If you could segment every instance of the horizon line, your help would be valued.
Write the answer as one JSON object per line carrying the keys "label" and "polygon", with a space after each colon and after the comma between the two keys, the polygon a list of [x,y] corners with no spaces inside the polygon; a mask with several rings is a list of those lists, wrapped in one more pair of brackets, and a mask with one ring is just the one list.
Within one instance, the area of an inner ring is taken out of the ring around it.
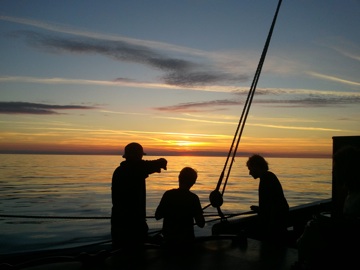
{"label": "horizon line", "polygon": [[[118,156],[122,157],[123,153],[118,152],[114,151],[49,151],[17,150],[0,150],[0,154],[12,154],[35,155],[97,155]],[[222,152],[200,151],[183,152],[169,151],[155,151],[144,155],[145,161],[147,156],[151,157],[166,156],[182,156],[215,157],[227,157],[229,152]],[[283,158],[332,158],[332,154],[320,153],[275,153],[260,153],[262,155],[266,157]],[[238,152],[235,157],[248,157],[254,154],[260,154],[256,153],[244,152]]]}

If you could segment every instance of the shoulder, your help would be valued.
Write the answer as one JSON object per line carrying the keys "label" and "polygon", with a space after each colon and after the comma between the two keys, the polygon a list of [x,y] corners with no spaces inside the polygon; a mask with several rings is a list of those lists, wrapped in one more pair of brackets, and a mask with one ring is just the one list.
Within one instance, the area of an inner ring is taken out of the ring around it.
{"label": "shoulder", "polygon": [[196,194],[191,191],[189,191],[190,196],[192,196],[198,198],[198,195]]}
{"label": "shoulder", "polygon": [[115,174],[122,170],[124,166],[123,163],[125,161],[121,162],[119,166],[115,168],[114,173]]}
{"label": "shoulder", "polygon": [[271,181],[277,182],[279,181],[277,177],[273,172],[269,171],[268,170],[265,174],[265,178],[266,178]]}
{"label": "shoulder", "polygon": [[189,191],[188,195],[191,199],[192,200],[195,202],[200,202],[200,200],[198,196],[199,195],[197,195],[194,193],[190,191]]}
{"label": "shoulder", "polygon": [[169,196],[173,196],[177,194],[178,193],[178,189],[171,189],[166,191],[165,191],[163,195],[165,197]]}
{"label": "shoulder", "polygon": [[277,178],[275,174],[271,171],[267,171],[266,174],[270,177]]}
{"label": "shoulder", "polygon": [[170,194],[179,192],[178,191],[178,189],[174,188],[175,189],[170,189],[166,191],[165,190],[165,194]]}
{"label": "shoulder", "polygon": [[132,164],[128,161],[126,160],[122,161],[121,160],[120,164],[116,169],[116,170],[120,170],[128,166],[130,165],[128,164]]}
{"label": "shoulder", "polygon": [[270,171],[266,171],[260,178],[260,181],[261,185],[268,186],[275,186],[279,184],[280,183],[277,177],[274,173]]}
{"label": "shoulder", "polygon": [[115,169],[114,173],[117,173],[127,170],[132,167],[132,162],[130,162],[126,160],[122,161],[121,161],[119,166]]}

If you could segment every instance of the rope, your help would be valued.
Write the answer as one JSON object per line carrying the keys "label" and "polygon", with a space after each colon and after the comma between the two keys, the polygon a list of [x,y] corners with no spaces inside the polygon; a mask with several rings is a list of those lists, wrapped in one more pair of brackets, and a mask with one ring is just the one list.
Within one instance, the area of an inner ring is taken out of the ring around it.
{"label": "rope", "polygon": [[[80,217],[72,216],[49,216],[29,215],[14,215],[2,214],[1,213],[0,218],[20,218],[39,219],[77,219],[81,220],[90,219],[111,219],[111,217],[103,217],[95,216],[97,217],[84,216]],[[208,215],[204,215],[204,217],[211,217],[218,216],[215,214],[206,214]],[[229,214],[229,216],[240,215],[244,214],[242,213],[238,214]],[[155,216],[148,216],[145,218],[153,218],[154,220]]]}
{"label": "rope", "polygon": [[[217,208],[220,216],[222,217],[223,215],[220,208],[223,202],[222,198],[227,184],[230,173],[240,141],[245,125],[246,121],[251,105],[256,89],[266,55],[270,42],[275,25],[282,0],[279,0],[275,14],[265,43],[252,83],[238,124],[227,158],[215,189],[210,195],[210,204],[204,208],[204,209],[211,205]],[[222,192],[219,191],[220,187],[222,183],[227,165],[232,153],[232,157],[223,187]],[[236,140],[236,144],[234,148],[234,146]]]}
{"label": "rope", "polygon": [[[1,213],[0,218],[20,218],[39,219],[77,219],[81,220],[90,219],[111,219],[111,217],[103,217],[95,216],[97,217],[84,216],[80,217],[70,216],[48,216],[28,215],[14,215],[2,214]],[[247,212],[240,213],[234,214],[228,214],[225,216],[229,217],[233,217],[236,216],[249,214],[254,213],[253,211],[249,211]],[[204,217],[213,217],[218,216],[215,214],[206,214],[208,215],[204,215]],[[145,218],[155,218],[155,216],[149,216]],[[206,222],[210,222],[213,220],[208,220],[210,221],[206,221]]]}
{"label": "rope", "polygon": [[29,215],[12,215],[2,214],[1,213],[0,218],[23,218],[42,219],[110,219],[110,217],[98,217],[100,216],[94,217],[90,217],[82,216],[84,217],[66,216],[47,216]]}

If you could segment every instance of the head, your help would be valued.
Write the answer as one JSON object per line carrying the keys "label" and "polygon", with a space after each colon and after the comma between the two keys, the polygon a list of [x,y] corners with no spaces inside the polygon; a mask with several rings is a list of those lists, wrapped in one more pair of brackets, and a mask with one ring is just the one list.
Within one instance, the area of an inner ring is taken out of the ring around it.
{"label": "head", "polygon": [[246,164],[249,170],[249,174],[255,179],[261,176],[264,172],[268,171],[269,167],[267,161],[261,156],[256,154],[249,157],[249,158]]}
{"label": "head", "polygon": [[128,160],[141,160],[144,154],[145,155],[146,155],[143,150],[143,148],[139,143],[133,142],[125,146],[123,158],[127,159]]}
{"label": "head", "polygon": [[197,171],[194,169],[190,167],[186,167],[182,169],[179,174],[179,186],[180,188],[189,189],[195,184],[197,177]]}

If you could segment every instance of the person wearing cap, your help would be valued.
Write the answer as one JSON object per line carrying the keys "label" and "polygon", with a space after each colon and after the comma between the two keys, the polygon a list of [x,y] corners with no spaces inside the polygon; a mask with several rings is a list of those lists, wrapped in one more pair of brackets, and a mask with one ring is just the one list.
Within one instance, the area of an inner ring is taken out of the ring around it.
{"label": "person wearing cap", "polygon": [[112,245],[114,249],[125,247],[135,246],[146,242],[148,229],[146,221],[146,178],[155,172],[160,173],[162,169],[167,170],[167,160],[163,158],[155,160],[143,160],[144,151],[142,146],[138,143],[133,142],[126,146],[123,156],[125,158],[115,170],[112,177],[112,203],[111,226]]}

